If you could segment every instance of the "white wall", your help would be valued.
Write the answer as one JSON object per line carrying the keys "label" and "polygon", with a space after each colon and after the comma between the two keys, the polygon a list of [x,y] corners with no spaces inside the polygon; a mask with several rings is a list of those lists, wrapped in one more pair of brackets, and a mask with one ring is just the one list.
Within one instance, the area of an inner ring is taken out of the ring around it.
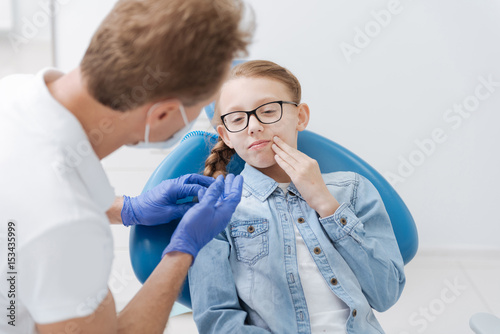
{"label": "white wall", "polygon": [[[33,41],[49,41],[50,39],[51,18],[52,14],[50,7],[50,0],[0,0],[0,29],[3,20],[9,30],[24,40],[18,45],[21,50],[23,45]],[[63,1],[67,0],[59,0]]]}
{"label": "white wall", "polygon": [[56,54],[57,64],[59,68],[65,71],[69,71],[77,66],[86,50],[92,36],[95,31],[101,22],[111,9],[116,1],[112,0],[54,0],[58,5],[58,13],[55,17],[56,31],[55,35],[56,41]]}
{"label": "white wall", "polygon": [[[363,158],[390,179],[411,210],[418,226],[422,248],[459,247],[499,247],[500,220],[496,215],[500,179],[497,174],[500,169],[500,155],[495,148],[500,140],[500,36],[500,0],[455,1],[451,0],[389,1],[373,0],[347,1],[249,0],[256,12],[258,27],[249,57],[269,59],[288,67],[298,76],[303,88],[303,101],[310,105],[312,116],[309,128],[343,145]],[[57,18],[58,58],[60,67],[66,71],[77,66],[93,32],[114,1],[73,0],[63,7]],[[142,151],[123,149],[104,160],[104,164],[118,193],[138,193],[154,168],[166,152]],[[464,116],[447,110],[462,106]],[[349,57],[341,50],[349,48],[348,44],[352,53]],[[366,30],[371,37],[363,37],[360,32]],[[484,80],[495,83],[484,88]],[[435,143],[429,145],[434,133]]]}
{"label": "white wall", "polygon": [[[500,101],[500,48],[497,42],[500,36],[500,1],[369,1],[344,2],[308,1],[272,1],[272,7],[261,1],[252,1],[260,23],[251,57],[272,59],[287,66],[297,74],[303,86],[304,98],[311,106],[311,129],[342,144],[362,157],[390,179],[396,180],[395,175],[403,176],[393,183],[411,210],[419,228],[421,247],[487,246],[499,247],[500,221],[495,215],[495,204],[498,199],[500,157],[493,149],[500,136],[497,130]],[[479,101],[477,108],[460,123],[442,118],[453,105],[477,102],[473,96],[481,81],[478,77],[497,82],[493,94],[481,88],[479,92],[490,96]],[[428,141],[436,130],[441,143],[427,146],[428,156],[414,141]],[[360,36],[358,29],[372,34],[369,43]],[[357,53],[342,52],[342,48],[350,50],[347,44],[358,48]],[[384,26],[376,23],[375,16],[386,22]],[[387,8],[393,9],[390,19],[380,13],[390,13]],[[402,160],[410,161],[403,166]]]}
{"label": "white wall", "polygon": [[11,0],[0,0],[0,32],[3,31],[8,31],[12,28],[13,20],[13,13]]}
{"label": "white wall", "polygon": [[38,0],[0,0],[0,78],[15,73],[33,73],[39,71],[42,67],[52,66],[52,47],[50,38],[51,28],[51,13],[48,5],[48,0],[38,2]]}

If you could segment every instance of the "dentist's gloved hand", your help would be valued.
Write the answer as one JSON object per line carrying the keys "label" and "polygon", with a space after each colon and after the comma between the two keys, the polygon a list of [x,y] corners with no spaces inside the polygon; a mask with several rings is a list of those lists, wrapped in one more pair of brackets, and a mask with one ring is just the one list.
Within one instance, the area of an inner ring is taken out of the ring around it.
{"label": "dentist's gloved hand", "polygon": [[183,216],[189,208],[193,207],[196,203],[175,204],[179,200],[191,196],[196,196],[200,190],[205,190],[215,181],[214,178],[197,174],[188,174],[175,179],[165,180],[152,189],[136,197],[132,197],[124,196],[124,201],[121,213],[122,222],[125,226],[136,225],[146,225],[148,226],[162,224]]}
{"label": "dentist's gloved hand", "polygon": [[233,174],[227,174],[225,181],[221,174],[217,179],[206,191],[202,189],[198,195],[200,202],[188,210],[180,222],[172,236],[170,243],[163,252],[162,257],[166,254],[173,251],[177,251],[191,254],[195,259],[201,247],[203,247],[225,228],[229,222],[233,213],[241,198],[243,183],[243,177],[239,175],[235,177]]}

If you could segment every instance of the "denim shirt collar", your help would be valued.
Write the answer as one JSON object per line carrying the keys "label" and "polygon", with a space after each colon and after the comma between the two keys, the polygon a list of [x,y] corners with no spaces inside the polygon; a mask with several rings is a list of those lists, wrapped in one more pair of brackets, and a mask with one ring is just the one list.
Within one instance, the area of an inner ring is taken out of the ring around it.
{"label": "denim shirt collar", "polygon": [[[255,168],[247,163],[246,162],[243,170],[240,174],[244,179],[244,187],[254,196],[261,201],[265,201],[278,187],[278,183]],[[292,181],[287,189],[291,192],[302,199],[302,197],[299,192],[296,188]]]}

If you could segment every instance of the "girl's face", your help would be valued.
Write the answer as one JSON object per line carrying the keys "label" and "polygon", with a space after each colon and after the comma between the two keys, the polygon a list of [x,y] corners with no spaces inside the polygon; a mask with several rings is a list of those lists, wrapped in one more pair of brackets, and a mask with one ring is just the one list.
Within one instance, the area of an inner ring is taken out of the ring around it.
{"label": "girl's face", "polygon": [[[298,106],[290,104],[283,104],[283,114],[281,120],[272,124],[261,124],[254,115],[250,116],[248,127],[240,132],[234,133],[227,131],[224,125],[218,125],[217,131],[225,143],[236,151],[243,160],[260,171],[276,180],[286,178],[283,171],[276,162],[274,157],[275,153],[272,149],[273,137],[277,136],[289,145],[295,148],[297,147],[297,132],[305,129],[309,119],[309,108],[305,103]],[[292,101],[291,94],[285,85],[279,81],[270,78],[254,77],[243,77],[230,80],[222,86],[218,104],[221,116],[234,111],[250,111],[268,102],[279,101]]]}

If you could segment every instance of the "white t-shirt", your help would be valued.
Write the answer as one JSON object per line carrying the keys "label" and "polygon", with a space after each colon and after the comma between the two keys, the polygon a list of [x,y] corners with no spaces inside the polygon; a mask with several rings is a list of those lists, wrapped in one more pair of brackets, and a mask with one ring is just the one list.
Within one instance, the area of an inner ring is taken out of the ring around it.
{"label": "white t-shirt", "polygon": [[[346,324],[350,311],[348,306],[339,298],[334,294],[321,274],[298,229],[295,223],[294,226],[296,246],[298,269],[300,280],[308,308],[310,318],[311,334],[324,333],[346,333]],[[286,194],[289,183],[279,183],[279,186]]]}
{"label": "white t-shirt", "polygon": [[73,115],[53,98],[45,85],[59,77],[63,73],[48,69],[36,75],[14,75],[0,80],[0,284],[0,333],[36,333],[35,323],[46,324],[89,315],[95,311],[108,292],[107,284],[113,258],[113,240],[106,212],[114,201],[114,194],[100,162],[92,148],[81,125]]}

